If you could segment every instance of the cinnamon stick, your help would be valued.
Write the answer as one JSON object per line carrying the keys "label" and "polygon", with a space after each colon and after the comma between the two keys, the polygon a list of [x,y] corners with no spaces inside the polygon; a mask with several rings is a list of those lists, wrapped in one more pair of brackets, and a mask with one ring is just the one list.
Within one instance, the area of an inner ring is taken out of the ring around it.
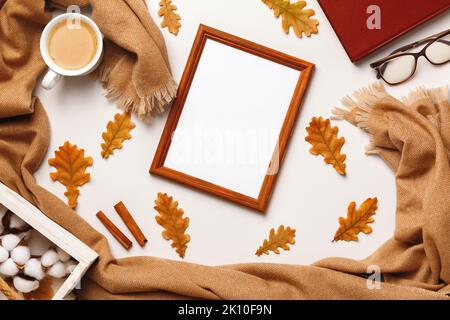
{"label": "cinnamon stick", "polygon": [[148,240],[146,238],[133,217],[122,201],[118,202],[114,207],[116,211],[119,215],[127,227],[141,247],[143,247]]}
{"label": "cinnamon stick", "polygon": [[96,215],[97,217],[102,223],[106,228],[115,238],[126,250],[129,250],[132,246],[132,242],[116,227],[110,219],[108,219],[106,215],[101,211],[99,211]]}

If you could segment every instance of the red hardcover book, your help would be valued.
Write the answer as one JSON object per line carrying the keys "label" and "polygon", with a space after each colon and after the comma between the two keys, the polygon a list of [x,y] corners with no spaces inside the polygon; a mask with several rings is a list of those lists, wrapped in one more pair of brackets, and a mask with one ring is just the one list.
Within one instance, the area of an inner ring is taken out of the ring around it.
{"label": "red hardcover book", "polygon": [[352,62],[356,62],[379,48],[410,30],[450,8],[450,0],[319,0],[319,3]]}

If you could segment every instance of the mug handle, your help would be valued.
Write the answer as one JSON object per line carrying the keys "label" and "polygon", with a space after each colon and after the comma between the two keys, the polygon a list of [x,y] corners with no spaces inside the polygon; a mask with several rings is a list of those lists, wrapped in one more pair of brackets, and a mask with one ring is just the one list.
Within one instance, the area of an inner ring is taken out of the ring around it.
{"label": "mug handle", "polygon": [[53,88],[58,82],[62,77],[61,75],[49,69],[48,71],[42,80],[41,84],[44,89],[49,90]]}

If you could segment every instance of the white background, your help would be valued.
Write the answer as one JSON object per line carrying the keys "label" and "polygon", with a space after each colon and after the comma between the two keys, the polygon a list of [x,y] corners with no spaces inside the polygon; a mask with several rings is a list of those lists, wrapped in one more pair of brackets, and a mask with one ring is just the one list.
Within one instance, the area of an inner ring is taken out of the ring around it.
{"label": "white background", "polygon": [[295,89],[301,75],[300,71],[225,45],[213,40],[207,40],[175,131],[164,166],[257,199],[259,194],[277,143],[278,137]]}
{"label": "white background", "polygon": [[[448,16],[443,15],[411,32],[356,66],[351,63],[316,1],[310,1],[308,6],[316,11],[316,17],[320,22],[318,34],[300,39],[293,34],[285,35],[281,27],[281,19],[275,19],[272,12],[258,0],[175,0],[183,25],[178,36],[174,36],[163,30],[175,79],[180,80],[199,23],[203,23],[272,48],[315,63],[316,68],[289,146],[270,205],[265,215],[166,180],[150,176],[148,172],[168,113],[147,124],[135,120],[137,127],[132,131],[133,139],[125,143],[123,150],[116,152],[109,160],[103,160],[100,155],[101,134],[109,121],[119,109],[103,97],[101,85],[88,77],[65,80],[49,93],[39,88],[36,92],[46,107],[52,126],[52,137],[48,155],[36,176],[39,183],[65,200],[63,186],[50,180],[49,174],[53,169],[48,166],[47,160],[66,139],[86,150],[86,154],[94,158],[94,166],[89,169],[93,179],[82,188],[77,212],[109,239],[115,257],[149,255],[180,260],[168,242],[161,237],[161,227],[155,222],[153,204],[157,192],[166,192],[177,199],[191,221],[188,231],[191,237],[185,261],[213,265],[255,261],[281,263],[308,264],[326,257],[337,256],[360,259],[369,255],[393,234],[395,226],[395,194],[394,175],[380,159],[374,156],[364,156],[364,147],[368,142],[368,136],[360,130],[344,122],[334,122],[346,140],[343,150],[347,155],[347,177],[341,177],[332,167],[324,164],[323,159],[309,154],[309,145],[304,140],[308,123],[313,116],[330,116],[332,107],[339,105],[340,98],[377,80],[368,65],[373,60],[387,54],[399,46],[448,28]],[[340,216],[345,216],[348,203],[354,199],[358,204],[368,197],[378,196],[379,203],[372,234],[360,236],[360,242],[331,243]],[[132,239],[130,234],[114,211],[113,205],[122,200],[128,206],[150,241],[143,249],[136,244],[128,253],[118,244],[95,217],[97,211],[102,210]],[[391,93],[399,97],[420,85],[431,87],[449,84],[450,64],[436,68],[421,58],[415,78],[400,86],[387,88]],[[282,224],[297,229],[297,242],[290,251],[258,258],[253,254],[272,228]],[[160,23],[157,13],[157,1],[150,1],[150,14]]]}

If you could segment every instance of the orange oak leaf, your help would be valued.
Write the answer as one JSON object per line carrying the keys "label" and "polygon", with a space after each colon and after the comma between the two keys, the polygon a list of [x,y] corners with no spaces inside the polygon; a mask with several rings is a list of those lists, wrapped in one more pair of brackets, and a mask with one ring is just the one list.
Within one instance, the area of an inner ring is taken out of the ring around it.
{"label": "orange oak leaf", "polygon": [[190,241],[190,236],[184,233],[189,225],[189,218],[187,217],[183,218],[184,210],[178,207],[178,202],[174,200],[165,193],[158,193],[154,209],[160,214],[155,217],[158,224],[165,229],[162,233],[163,238],[167,240],[172,240],[171,246],[175,248],[180,257],[184,258],[187,247],[187,243]]}
{"label": "orange oak leaf", "polygon": [[339,217],[339,223],[340,225],[334,236],[333,243],[340,240],[347,241],[358,241],[358,237],[357,234],[361,232],[367,234],[372,232],[372,228],[367,224],[374,222],[373,214],[375,215],[377,208],[378,201],[376,197],[374,198],[369,198],[364,201],[358,209],[356,209],[356,202],[351,202],[348,207],[347,214],[347,218]]}
{"label": "orange oak leaf", "polygon": [[276,233],[274,228],[270,229],[269,240],[265,239],[263,243],[256,252],[257,257],[263,254],[269,254],[269,251],[273,251],[274,253],[279,254],[279,248],[286,250],[290,250],[288,244],[295,244],[295,238],[296,230],[289,227],[285,228],[282,224],[278,229]]}
{"label": "orange oak leaf", "polygon": [[312,9],[303,9],[308,4],[304,1],[298,1],[292,4],[290,0],[262,0],[263,3],[273,10],[276,18],[278,18],[281,14],[282,20],[282,27],[285,33],[289,33],[290,28],[292,27],[296,36],[301,38],[304,33],[308,38],[312,34],[318,32],[317,26],[320,22],[316,19],[310,19],[316,12]]}
{"label": "orange oak leaf", "polygon": [[114,150],[122,148],[124,141],[131,139],[130,131],[135,128],[135,124],[131,120],[131,114],[127,112],[122,114],[118,113],[114,116],[114,120],[109,122],[107,125],[107,131],[102,134],[103,141],[105,142],[101,144],[102,150],[101,154],[103,158],[107,158],[113,154]]}
{"label": "orange oak leaf", "polygon": [[339,129],[336,126],[332,127],[329,119],[324,120],[322,117],[314,117],[307,128],[308,136],[304,139],[312,145],[310,153],[314,155],[323,155],[325,163],[332,164],[335,169],[339,174],[344,175],[346,174],[346,167],[345,163],[346,155],[341,153],[341,149],[345,141],[345,137],[338,138],[337,134]]}
{"label": "orange oak leaf", "polygon": [[181,18],[176,12],[177,8],[172,2],[172,0],[161,0],[159,4],[160,8],[158,12],[158,15],[163,18],[161,25],[162,28],[167,27],[170,33],[177,35],[182,24],[178,21],[182,19]]}
{"label": "orange oak leaf", "polygon": [[77,205],[77,200],[80,193],[78,188],[86,183],[90,180],[90,174],[85,172],[87,168],[93,165],[93,158],[84,156],[84,149],[78,149],[77,145],[72,145],[66,141],[63,146],[59,147],[59,151],[55,151],[55,157],[48,160],[49,165],[57,169],[57,171],[49,174],[53,181],[57,181],[64,185],[67,191],[63,194],[68,198],[68,204],[73,210]]}

